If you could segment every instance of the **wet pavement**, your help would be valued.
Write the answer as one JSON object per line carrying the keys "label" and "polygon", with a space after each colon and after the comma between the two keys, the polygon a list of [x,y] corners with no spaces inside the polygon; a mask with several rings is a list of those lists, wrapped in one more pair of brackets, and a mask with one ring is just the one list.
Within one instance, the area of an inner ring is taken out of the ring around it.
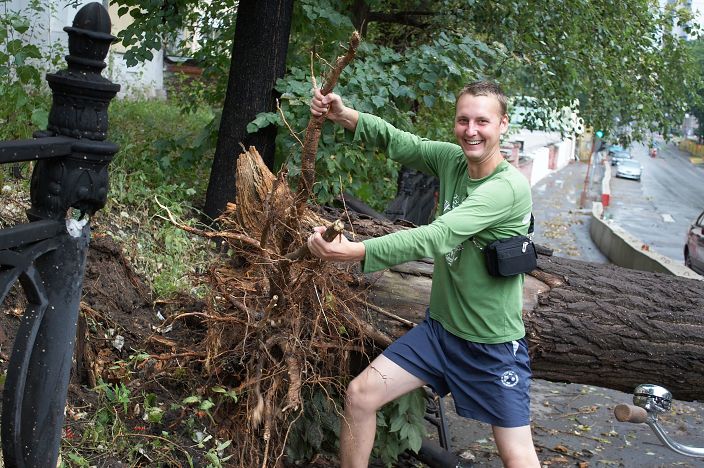
{"label": "wet pavement", "polygon": [[[683,467],[704,467],[704,460],[679,455],[664,447],[645,424],[619,423],[613,415],[613,409],[618,403],[632,403],[632,395],[621,392],[587,385],[548,382],[534,379],[531,391],[532,424],[534,440],[543,467],[624,467],[628,468]],[[589,233],[589,210],[579,206],[583,198],[591,208],[591,200],[600,200],[598,167],[594,164],[584,198],[587,163],[573,162],[535,184],[532,191],[536,223],[535,242],[554,250],[554,255],[601,263],[608,262],[591,240]],[[496,453],[489,425],[461,418],[454,413],[452,399],[447,397],[445,403],[447,408],[451,450],[474,462],[476,467],[502,467],[501,462]],[[682,444],[704,446],[704,403],[673,400],[673,412],[660,418],[662,425],[669,435]]]}
{"label": "wet pavement", "polygon": [[704,184],[704,167],[692,164],[689,154],[678,149],[674,143],[662,143],[657,158],[649,158],[646,146],[636,144],[629,149],[634,159],[638,160],[643,166],[643,173],[641,182],[626,179],[612,178],[611,189],[616,195],[605,213],[606,218],[612,220],[649,246],[650,250],[669,257],[679,264],[684,264],[683,253],[686,233],[691,223],[704,209],[704,191],[700,189]]}
{"label": "wet pavement", "polygon": [[589,234],[589,223],[592,201],[600,199],[600,173],[601,169],[593,166],[588,182],[586,179],[587,163],[574,161],[556,172],[537,182],[532,188],[533,210],[536,223],[534,241],[538,244],[551,248],[556,256],[573,258],[596,263],[608,263],[608,260],[594,243]]}

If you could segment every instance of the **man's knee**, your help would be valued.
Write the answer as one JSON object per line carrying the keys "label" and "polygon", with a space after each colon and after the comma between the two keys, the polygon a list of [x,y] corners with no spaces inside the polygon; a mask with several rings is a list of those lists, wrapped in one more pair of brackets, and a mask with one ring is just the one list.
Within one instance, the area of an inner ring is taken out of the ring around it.
{"label": "man's knee", "polygon": [[381,406],[375,396],[371,385],[364,379],[360,376],[351,381],[347,388],[346,397],[346,405],[348,409],[357,412],[376,412]]}
{"label": "man's knee", "polygon": [[505,468],[517,468],[540,467],[536,452],[533,447],[529,447],[527,450],[515,451],[510,451],[507,453],[499,453]]}
{"label": "man's knee", "polygon": [[504,466],[508,468],[517,468],[538,467],[540,466],[535,449],[533,444],[531,431],[529,425],[524,427],[507,429],[505,428],[493,427],[497,447]]}

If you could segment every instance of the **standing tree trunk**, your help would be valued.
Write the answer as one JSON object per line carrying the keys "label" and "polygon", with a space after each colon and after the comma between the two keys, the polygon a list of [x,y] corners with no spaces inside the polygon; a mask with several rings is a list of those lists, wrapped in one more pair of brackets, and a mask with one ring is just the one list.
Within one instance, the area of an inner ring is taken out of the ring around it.
{"label": "standing tree trunk", "polygon": [[259,113],[275,111],[276,94],[274,88],[276,80],[284,75],[294,0],[240,0],[238,9],[228,84],[213,163],[206,195],[204,211],[212,220],[221,214],[227,203],[234,200],[236,191],[235,170],[237,157],[242,151],[240,142],[246,147],[255,146],[269,168],[273,168],[275,146],[276,126],[270,126],[253,134],[247,134],[246,127]]}

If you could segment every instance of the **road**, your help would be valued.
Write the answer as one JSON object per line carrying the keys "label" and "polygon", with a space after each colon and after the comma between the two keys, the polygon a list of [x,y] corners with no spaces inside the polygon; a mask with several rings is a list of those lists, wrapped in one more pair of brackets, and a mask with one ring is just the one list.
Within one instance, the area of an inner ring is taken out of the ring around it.
{"label": "road", "polygon": [[693,165],[690,161],[688,153],[681,151],[672,143],[660,145],[658,157],[650,158],[644,145],[637,144],[630,148],[632,156],[642,164],[644,169],[641,182],[612,177],[611,182],[612,201],[606,212],[606,216],[648,245],[651,249],[680,263],[684,263],[683,252],[685,234],[690,224],[704,209],[704,167]]}

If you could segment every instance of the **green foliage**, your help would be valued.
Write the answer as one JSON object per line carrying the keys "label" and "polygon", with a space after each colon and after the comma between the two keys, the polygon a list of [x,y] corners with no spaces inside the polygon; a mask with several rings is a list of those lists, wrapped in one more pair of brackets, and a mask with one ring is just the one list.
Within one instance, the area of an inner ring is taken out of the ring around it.
{"label": "green foliage", "polygon": [[[69,427],[63,441],[63,466],[99,466],[98,460],[117,459],[131,466],[142,466],[146,463],[150,466],[183,466],[183,460],[187,460],[187,466],[195,467],[193,458],[175,435],[162,430],[159,434],[155,429],[160,427],[165,413],[164,404],[152,393],[144,394],[141,403],[123,383],[112,384],[100,381],[94,390],[98,397],[98,404],[89,422],[77,426],[76,431],[81,430],[80,436]],[[198,465],[210,468],[222,468],[231,457],[226,452],[232,442],[217,440],[204,431],[192,430],[191,436],[197,448],[202,449],[203,463]],[[189,403],[184,406],[179,405],[171,410],[178,410],[182,416],[187,416],[187,424],[192,428],[199,424],[196,413],[209,410],[211,406],[207,404],[210,400],[197,398],[195,407]],[[138,353],[130,359],[129,365],[135,365],[143,354]],[[144,433],[149,428],[151,433]]]}
{"label": "green foliage", "polygon": [[417,389],[389,403],[377,413],[377,432],[373,451],[373,455],[380,458],[387,466],[392,466],[400,454],[408,450],[417,453],[420,449],[425,432],[424,419],[426,405],[425,400],[425,393],[423,389]]}
{"label": "green foliage", "polygon": [[[480,64],[499,53],[480,41],[458,34],[439,32],[424,46],[401,54],[388,47],[365,42],[360,46],[356,59],[344,71],[335,91],[344,97],[346,104],[362,112],[374,113],[392,122],[400,128],[414,131],[428,137],[446,136],[447,120],[439,127],[416,122],[418,113],[447,115],[447,109],[453,109],[455,92],[464,82],[483,76],[462,65],[470,60]],[[313,190],[319,203],[328,203],[343,191],[348,191],[380,211],[394,195],[398,166],[377,150],[350,143],[350,139],[341,128],[326,124],[323,129],[317,155],[316,174],[318,182]],[[277,83],[277,89],[281,94],[281,109],[288,125],[295,129],[304,129],[310,117],[308,106],[312,79],[306,67],[292,67],[286,77]],[[277,164],[288,163],[289,176],[296,177],[300,171],[300,144],[285,131],[279,131]],[[284,123],[273,114],[260,114],[247,130],[254,131],[275,122],[284,128]],[[320,15],[310,15],[309,22],[319,21]],[[317,76],[316,81],[321,84],[322,78]],[[323,68],[321,75],[325,75],[327,69]],[[315,30],[327,29],[323,25]]]}
{"label": "green foliage", "polygon": [[[700,82],[697,87],[691,90],[692,95],[690,101],[690,108],[689,110],[696,119],[700,123],[695,131],[699,143],[704,142],[704,113],[704,83]],[[704,76],[704,39],[700,38],[690,44],[691,50],[696,62],[699,74]]]}
{"label": "green foliage", "polygon": [[[501,79],[512,94],[537,99],[536,109],[559,109],[572,106],[576,98],[576,109],[586,124],[627,141],[634,140],[644,141],[656,130],[667,135],[671,127],[681,122],[688,97],[688,88],[701,79],[694,72],[685,42],[673,30],[673,25],[682,25],[691,32],[697,32],[689,25],[690,14],[673,2],[663,9],[650,0],[606,1],[556,1],[513,0],[508,2],[480,2],[466,11],[459,21],[465,20],[489,40],[501,42],[510,60],[493,65],[493,75]],[[529,128],[546,126],[545,116],[534,113],[526,116],[524,123]]]}
{"label": "green foliage", "polygon": [[[312,50],[319,85],[328,67],[325,63],[341,53],[356,23],[361,24],[365,10],[397,16],[397,22],[365,21],[363,42],[356,59],[343,74],[336,91],[344,96],[347,103],[361,111],[376,113],[404,129],[412,129],[421,136],[451,138],[448,131],[450,120],[433,116],[451,117],[455,93],[463,83],[480,77],[500,80],[522,112],[519,118],[526,128],[580,131],[586,125],[599,128],[626,141],[647,139],[653,130],[667,134],[688,108],[689,90],[698,88],[701,80],[688,47],[672,28],[681,25],[688,33],[697,34],[688,12],[674,3],[661,10],[650,0],[629,0],[621,2],[571,0],[484,2],[449,0],[383,2],[372,0],[362,3],[342,0],[304,0],[295,3],[288,57],[288,73],[276,86],[282,94],[281,105],[286,121],[295,132],[301,132],[307,124]],[[175,0],[155,9],[152,0],[121,0],[122,12],[135,18],[135,23],[122,34],[123,43],[132,46],[127,56],[136,59],[180,30],[205,31],[195,52],[190,42],[170,40],[177,54],[190,56],[206,67],[206,75],[217,79],[206,100],[216,107],[222,103],[237,3],[233,0],[204,3],[193,0]],[[341,132],[326,126],[323,131],[315,192],[320,203],[329,202],[342,191],[349,191],[380,209],[393,193],[397,168],[368,149],[350,145]],[[278,132],[277,163],[288,164],[291,175],[297,175],[301,146],[287,130]],[[248,126],[250,132],[274,123],[285,126],[275,114],[264,114]]]}
{"label": "green foliage", "polygon": [[211,144],[208,127],[217,119],[209,111],[203,110],[185,115],[171,103],[158,101],[116,101],[111,106],[111,139],[120,145],[120,151],[111,165],[111,189],[107,211],[118,214],[107,233],[119,240],[136,239],[124,243],[126,255],[149,282],[156,295],[166,297],[190,288],[191,282],[189,276],[203,268],[209,251],[207,241],[191,236],[167,220],[169,212],[179,220],[188,218],[193,225],[198,214],[192,206],[198,203],[198,194],[204,194],[212,152],[205,147]]}
{"label": "green foliage", "polygon": [[[339,450],[339,438],[342,413],[342,398],[333,388],[306,388],[310,392],[304,400],[303,412],[298,415],[290,432],[287,444],[287,455],[293,461],[304,463],[311,460],[316,454],[335,455]],[[399,455],[408,450],[418,453],[425,433],[424,419],[425,411],[425,394],[423,389],[417,389],[385,405],[377,414],[377,430],[372,456],[379,459],[389,467],[398,460]]]}
{"label": "green foliage", "polygon": [[304,462],[309,461],[318,453],[332,455],[338,453],[339,443],[340,419],[342,412],[341,398],[332,388],[318,388],[304,387],[303,409],[293,425],[288,439],[286,448],[288,457],[293,461]]}
{"label": "green foliage", "polygon": [[[499,79],[515,98],[513,103],[523,109],[522,124],[529,128],[554,129],[569,132],[583,127],[582,121],[628,140],[639,140],[656,130],[668,134],[673,121],[679,121],[686,107],[687,86],[694,86],[699,80],[683,41],[672,33],[672,24],[688,25],[686,13],[671,6],[661,12],[645,0],[631,0],[627,2],[536,2],[532,0],[476,4],[470,9],[453,0],[438,0],[424,7],[435,14],[424,16],[425,27],[415,29],[407,25],[369,24],[357,58],[342,76],[336,91],[345,96],[346,102],[361,111],[377,113],[402,128],[412,129],[423,136],[447,138],[447,123],[436,119],[427,124],[417,117],[438,114],[450,116],[455,91],[466,81],[485,77]],[[300,132],[308,121],[307,104],[311,84],[309,51],[315,50],[318,57],[326,60],[338,55],[352,30],[352,13],[344,2],[321,2],[303,1],[296,4],[289,53],[289,74],[277,85],[286,122]],[[380,209],[393,193],[397,167],[363,148],[351,147],[341,133],[326,127],[323,132],[315,191],[319,202],[327,203],[345,189]],[[298,174],[300,146],[288,132],[279,132],[277,163],[288,163],[291,176]],[[252,132],[275,122],[284,125],[275,114],[263,114],[247,127]],[[398,8],[412,10],[416,2],[400,2]],[[383,10],[384,4],[370,1],[372,11]],[[327,69],[320,65],[319,76]]]}
{"label": "green foliage", "polygon": [[122,412],[127,413],[130,401],[130,390],[122,383],[110,385],[102,381],[101,380],[95,390],[103,395],[107,403],[113,408],[118,409],[122,406]]}
{"label": "green foliage", "polygon": [[48,71],[55,71],[61,59],[61,46],[57,44],[48,44],[42,48],[38,47],[39,38],[44,32],[44,26],[39,22],[33,21],[37,16],[50,10],[41,1],[31,1],[25,9],[15,10],[11,8],[13,3],[8,0],[0,0],[0,117],[0,140],[29,138],[33,130],[46,128],[48,119],[49,99],[42,81],[43,74]]}
{"label": "green foliage", "polygon": [[214,424],[210,411],[216,404],[209,398],[204,398],[199,395],[192,395],[183,399],[182,404],[192,406],[203,412],[203,413],[208,415],[208,416]]}
{"label": "green foliage", "polygon": [[235,389],[228,389],[224,387],[219,386],[215,386],[211,388],[212,393],[220,394],[222,398],[228,399],[233,403],[238,403],[239,397]]}
{"label": "green foliage", "polygon": [[[205,2],[193,0],[171,0],[167,2],[155,2],[151,0],[119,0],[118,15],[132,18],[132,23],[118,35],[124,46],[129,47],[124,57],[126,62],[130,66],[153,58],[153,50],[164,46],[169,56],[186,57],[202,66],[204,83],[211,84],[206,94],[202,94],[202,83],[192,82],[189,94],[201,96],[208,104],[221,104],[224,99],[238,2],[234,0],[216,0]],[[191,100],[183,100],[185,107],[190,111],[194,110],[190,105]],[[195,44],[193,31],[197,31],[198,42]]]}
{"label": "green foliage", "polygon": [[157,399],[156,395],[152,393],[147,393],[144,398],[144,410],[145,420],[150,423],[155,424],[161,424],[164,414],[164,409],[157,403]]}

